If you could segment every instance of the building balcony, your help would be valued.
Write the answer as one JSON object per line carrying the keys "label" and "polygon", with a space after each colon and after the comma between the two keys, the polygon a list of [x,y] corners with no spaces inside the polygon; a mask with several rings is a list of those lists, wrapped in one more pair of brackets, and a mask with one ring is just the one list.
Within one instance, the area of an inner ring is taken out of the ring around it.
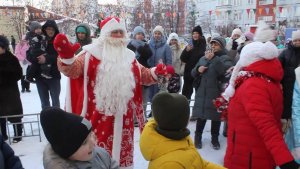
{"label": "building balcony", "polygon": [[232,10],[232,5],[220,5],[216,6],[216,9],[228,10]]}

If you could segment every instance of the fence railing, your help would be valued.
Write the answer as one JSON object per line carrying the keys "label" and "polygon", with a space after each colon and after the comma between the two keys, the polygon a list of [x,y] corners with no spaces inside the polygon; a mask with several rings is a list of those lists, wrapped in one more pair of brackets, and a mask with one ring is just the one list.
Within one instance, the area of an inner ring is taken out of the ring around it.
{"label": "fence railing", "polygon": [[[37,114],[25,114],[21,115],[5,116],[0,116],[0,118],[2,118],[6,119],[6,126],[9,144],[11,144],[13,138],[29,137],[38,136],[41,143],[41,133],[39,113],[35,113]],[[23,128],[23,133],[20,134],[20,136],[15,136],[13,133],[14,128],[13,125],[18,125],[16,124],[21,124]],[[13,123],[9,122],[9,118],[16,118],[18,117],[22,117],[22,121],[20,122]]]}

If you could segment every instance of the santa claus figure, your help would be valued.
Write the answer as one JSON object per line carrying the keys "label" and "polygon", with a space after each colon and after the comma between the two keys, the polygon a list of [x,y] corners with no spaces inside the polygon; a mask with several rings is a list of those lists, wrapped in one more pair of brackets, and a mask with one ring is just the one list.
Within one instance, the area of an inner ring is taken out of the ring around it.
{"label": "santa claus figure", "polygon": [[140,131],[142,131],[145,121],[143,114],[142,99],[142,89],[141,85],[149,85],[157,83],[157,75],[166,74],[165,66],[161,63],[154,68],[148,69],[139,64],[135,58],[135,54],[131,50],[127,49],[127,34],[124,21],[114,17],[115,18],[108,18],[101,22],[101,33],[99,38],[93,43],[83,47],[83,51],[75,57],[74,53],[79,46],[70,44],[65,35],[59,34],[55,40],[54,45],[60,56],[58,63],[59,70],[67,76],[74,79],[82,79],[79,85],[82,90],[76,91],[71,86],[67,92],[66,107],[67,111],[71,111],[87,118],[92,122],[93,129],[98,139],[98,145],[104,148],[111,154],[113,158],[119,162],[121,168],[133,168],[133,156],[134,138],[133,140],[134,126],[133,115],[136,114]]}

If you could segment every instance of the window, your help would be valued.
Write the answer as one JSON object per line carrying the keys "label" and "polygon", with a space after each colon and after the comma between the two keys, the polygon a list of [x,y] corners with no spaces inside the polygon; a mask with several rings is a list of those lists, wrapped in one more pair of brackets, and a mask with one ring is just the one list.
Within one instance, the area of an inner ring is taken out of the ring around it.
{"label": "window", "polygon": [[272,22],[273,20],[273,16],[262,16],[257,18],[259,19],[257,20],[262,20],[266,22]]}
{"label": "window", "polygon": [[280,17],[288,17],[288,12],[287,8],[282,8],[282,12],[280,13]]}
{"label": "window", "polygon": [[251,20],[255,18],[255,15],[253,10],[250,10],[249,15],[248,19],[249,18]]}
{"label": "window", "polygon": [[300,16],[300,6],[297,6],[295,12],[295,16]]}
{"label": "window", "polygon": [[241,0],[233,0],[233,5],[236,6],[240,6],[241,4]]}
{"label": "window", "polygon": [[230,5],[231,3],[230,4],[231,0],[218,0],[218,4],[219,6],[226,5]]}
{"label": "window", "polygon": [[259,5],[264,5],[273,4],[273,0],[259,0]]}
{"label": "window", "polygon": [[248,0],[248,4],[250,5],[254,4],[254,0]]}

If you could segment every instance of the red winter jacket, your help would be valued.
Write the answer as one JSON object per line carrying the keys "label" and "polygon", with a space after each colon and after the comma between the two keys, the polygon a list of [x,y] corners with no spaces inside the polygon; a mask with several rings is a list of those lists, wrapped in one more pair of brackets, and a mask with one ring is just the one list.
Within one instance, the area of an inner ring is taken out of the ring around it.
{"label": "red winter jacket", "polygon": [[293,160],[293,158],[284,141],[282,132],[281,131],[281,123],[280,121],[283,108],[283,100],[282,91],[280,86],[280,82],[283,76],[283,70],[278,59],[271,60],[266,60],[255,62],[243,70],[258,72],[268,76],[276,82],[269,82],[263,78],[253,77],[246,80],[236,89],[235,94],[230,101],[228,111],[228,129],[227,148],[224,163],[225,167],[232,169],[271,169]]}

